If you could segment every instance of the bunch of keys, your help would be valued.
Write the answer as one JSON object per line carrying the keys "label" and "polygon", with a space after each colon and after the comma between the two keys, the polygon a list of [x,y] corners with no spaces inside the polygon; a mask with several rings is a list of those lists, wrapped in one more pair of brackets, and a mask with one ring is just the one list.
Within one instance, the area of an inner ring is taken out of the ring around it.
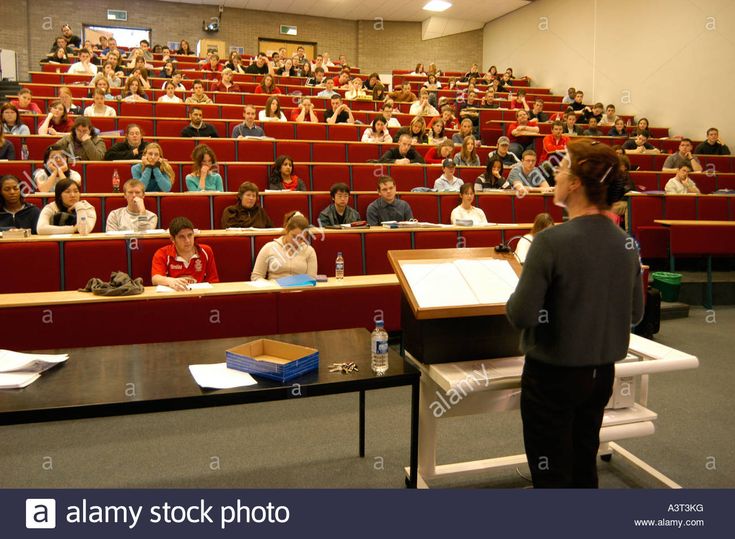
{"label": "bunch of keys", "polygon": [[335,363],[331,364],[329,368],[329,372],[341,372],[344,374],[349,374],[360,370],[354,362],[348,362],[346,363]]}

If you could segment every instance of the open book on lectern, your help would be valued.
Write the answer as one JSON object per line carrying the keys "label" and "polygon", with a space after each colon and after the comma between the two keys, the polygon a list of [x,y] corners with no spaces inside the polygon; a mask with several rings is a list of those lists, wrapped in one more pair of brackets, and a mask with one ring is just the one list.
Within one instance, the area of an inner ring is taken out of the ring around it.
{"label": "open book on lectern", "polygon": [[419,307],[426,308],[468,306],[490,304],[505,304],[517,286],[518,276],[508,260],[492,258],[474,258],[470,259],[440,260],[423,261],[419,260],[403,260],[399,262],[402,271]]}

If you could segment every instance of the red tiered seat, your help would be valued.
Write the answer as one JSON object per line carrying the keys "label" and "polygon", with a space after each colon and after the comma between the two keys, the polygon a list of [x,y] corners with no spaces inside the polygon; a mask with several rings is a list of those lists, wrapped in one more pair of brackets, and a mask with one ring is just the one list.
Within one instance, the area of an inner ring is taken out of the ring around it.
{"label": "red tiered seat", "polygon": [[433,230],[419,233],[414,236],[414,249],[421,249],[455,248],[459,247],[458,242],[458,235],[456,231],[434,231]]}
{"label": "red tiered seat", "polygon": [[360,234],[350,233],[341,234],[317,235],[312,242],[312,246],[317,254],[318,264],[318,273],[330,276],[334,276],[335,268],[335,261],[338,252],[342,252],[345,263],[345,275],[363,275],[362,258],[362,247]]}
{"label": "red tiered seat", "polygon": [[501,231],[485,230],[463,230],[461,233],[461,237],[464,241],[462,245],[467,248],[472,248],[493,247],[502,242],[502,235]]}
{"label": "red tiered seat", "polygon": [[249,237],[223,237],[213,237],[199,238],[198,241],[208,245],[213,249],[219,277],[221,282],[245,281],[250,279],[250,275],[252,271],[251,250],[251,242]]}
{"label": "red tiered seat", "polygon": [[[236,161],[236,147],[232,140],[225,139],[203,138],[195,139],[194,138],[195,144],[205,144],[211,148],[217,157],[217,160],[221,162],[227,162]],[[220,174],[224,177],[224,170],[220,170]]]}
{"label": "red tiered seat", "polygon": [[279,193],[269,194],[264,197],[263,206],[273,222],[275,226],[281,226],[283,222],[285,214],[293,210],[297,210],[302,213],[307,220],[309,220],[309,201],[307,195],[299,193]]}
{"label": "red tiered seat", "polygon": [[717,196],[713,197],[698,197],[698,219],[703,220],[722,220],[726,221],[731,219],[729,208],[729,198],[722,196]]}
{"label": "red tiered seat", "polygon": [[[60,270],[59,241],[40,242],[27,242],[9,243],[3,246],[3,258],[6,263],[0,265],[0,293],[37,292],[60,290]],[[43,265],[43,271],[29,271],[30,268],[37,267]],[[38,309],[39,317],[42,309]]]}
{"label": "red tiered seat", "polygon": [[390,165],[389,174],[395,181],[396,186],[399,191],[409,191],[416,187],[425,187],[426,185],[424,167],[413,165]]}
{"label": "red tiered seat", "polygon": [[[141,277],[144,281],[145,286],[151,286],[151,274],[152,260],[156,250],[170,243],[170,239],[158,238],[134,238],[130,240],[129,247],[131,258],[131,278]],[[168,223],[161,227],[166,228]]]}
{"label": "red tiered seat", "polygon": [[167,228],[171,220],[175,217],[180,216],[184,216],[191,220],[191,221],[197,229],[207,230],[211,229],[210,203],[209,196],[190,194],[177,196],[166,196],[161,199],[161,205],[160,224],[161,228]]}
{"label": "red tiered seat", "polygon": [[670,195],[665,197],[665,218],[672,220],[696,220],[697,216],[697,200],[699,197],[684,195],[679,196]]}
{"label": "red tiered seat", "polygon": [[349,187],[350,181],[350,171],[348,165],[314,165],[312,169],[312,183],[311,190],[318,191],[329,191],[334,183],[346,183]]}
{"label": "red tiered seat", "polygon": [[294,123],[270,122],[263,122],[262,126],[266,135],[276,139],[293,140],[295,135]]}
{"label": "red tiered seat", "polygon": [[366,274],[370,275],[375,274],[384,274],[393,272],[387,257],[388,250],[406,250],[411,248],[411,237],[409,232],[399,233],[391,232],[393,233],[382,233],[366,234],[364,238],[365,244]]}
{"label": "red tiered seat", "polygon": [[227,191],[237,191],[242,182],[249,181],[256,184],[261,191],[267,188],[268,183],[269,165],[229,164],[227,172]]}
{"label": "red tiered seat", "polygon": [[544,197],[534,196],[514,196],[515,223],[533,223],[537,214],[545,212],[545,204]]}
{"label": "red tiered seat", "polygon": [[438,197],[433,194],[404,194],[399,197],[410,205],[414,218],[420,221],[434,223],[438,222],[439,214]]}
{"label": "red tiered seat", "polygon": [[239,140],[237,143],[237,151],[238,161],[245,162],[251,161],[256,162],[271,162],[275,161],[274,148],[275,144],[271,141],[247,140]]}
{"label": "red tiered seat", "polygon": [[307,163],[311,161],[311,148],[309,143],[297,141],[286,140],[276,142],[276,154],[279,156],[284,155],[288,155],[296,162],[303,163]]}
{"label": "red tiered seat", "polygon": [[346,147],[344,144],[334,143],[314,143],[312,149],[312,160],[315,162],[327,162],[342,163],[346,162]]}
{"label": "red tiered seat", "polygon": [[[128,266],[125,242],[118,241],[92,240],[91,241],[67,242],[63,243],[64,253],[64,289],[69,290],[83,288],[91,278],[96,277],[109,282],[110,274],[114,271],[128,272]],[[98,215],[98,222],[102,217]]]}
{"label": "red tiered seat", "polygon": [[476,199],[476,205],[484,211],[489,222],[500,223],[513,223],[513,197],[503,194],[483,194]]}

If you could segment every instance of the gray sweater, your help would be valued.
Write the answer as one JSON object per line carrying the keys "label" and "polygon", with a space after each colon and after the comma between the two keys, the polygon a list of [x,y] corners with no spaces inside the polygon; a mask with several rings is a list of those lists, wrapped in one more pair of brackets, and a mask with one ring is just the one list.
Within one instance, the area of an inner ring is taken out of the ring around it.
{"label": "gray sweater", "polygon": [[628,349],[631,326],[639,322],[643,314],[643,295],[639,253],[632,239],[609,219],[601,215],[590,215],[576,218],[560,225],[547,229],[536,235],[527,256],[518,285],[507,304],[507,316],[514,326],[523,330],[521,347],[527,358],[562,367],[591,366],[609,364],[624,358]]}

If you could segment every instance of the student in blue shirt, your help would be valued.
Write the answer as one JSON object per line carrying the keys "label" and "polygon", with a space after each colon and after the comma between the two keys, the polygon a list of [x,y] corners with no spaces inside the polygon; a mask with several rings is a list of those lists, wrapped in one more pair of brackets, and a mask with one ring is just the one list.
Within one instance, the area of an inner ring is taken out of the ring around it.
{"label": "student in blue shirt", "polygon": [[195,148],[192,154],[193,165],[191,174],[187,175],[186,180],[186,186],[189,191],[224,191],[222,176],[218,172],[217,160],[215,154],[211,148],[205,144],[201,144]]}
{"label": "student in blue shirt", "polygon": [[175,178],[175,174],[170,164],[163,158],[161,146],[156,143],[149,143],[145,148],[140,162],[132,166],[131,171],[133,178],[143,182],[146,193],[157,192],[170,192],[173,182]]}

